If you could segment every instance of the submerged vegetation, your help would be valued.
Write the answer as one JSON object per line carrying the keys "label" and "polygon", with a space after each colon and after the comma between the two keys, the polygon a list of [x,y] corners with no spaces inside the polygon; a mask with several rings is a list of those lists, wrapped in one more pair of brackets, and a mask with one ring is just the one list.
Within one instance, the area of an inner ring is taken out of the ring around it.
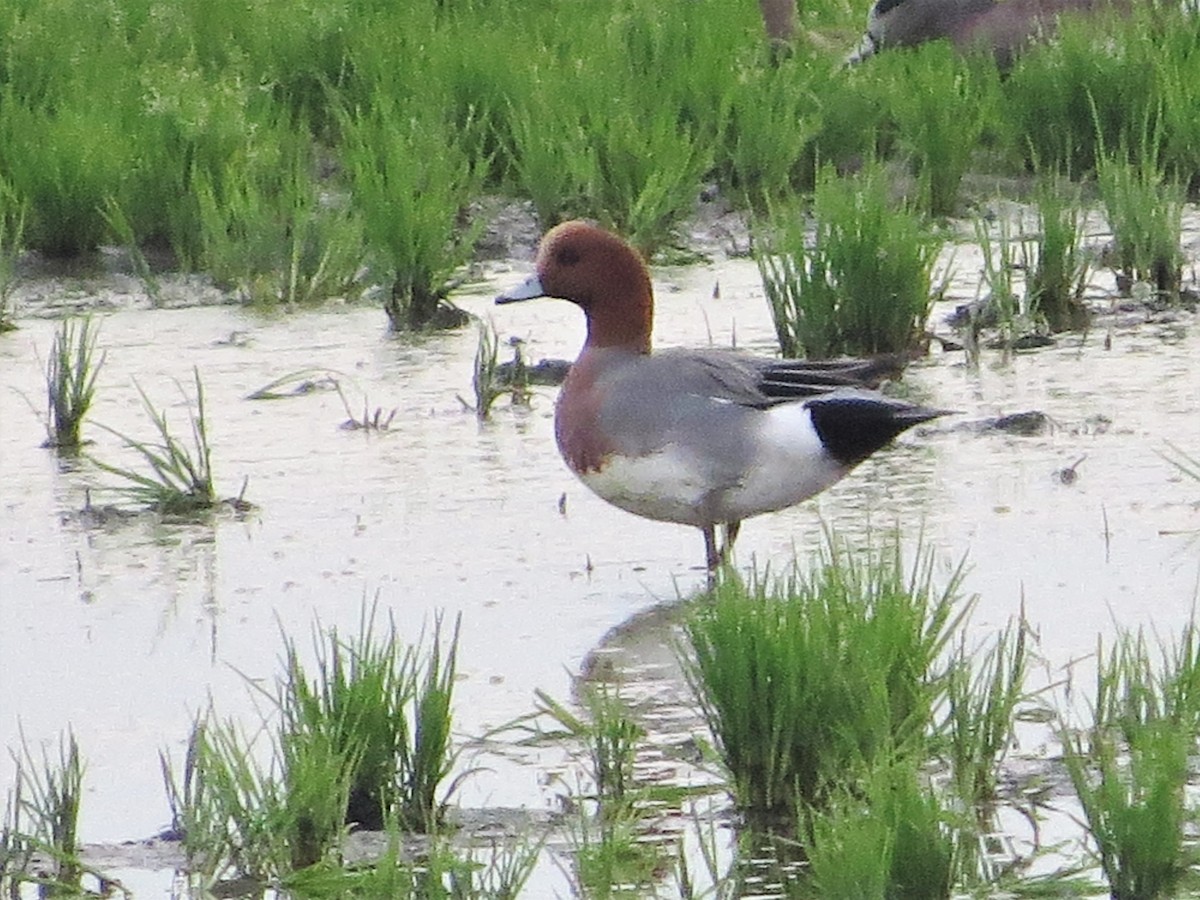
{"label": "submerged vegetation", "polygon": [[[543,229],[566,217],[591,217],[622,232],[647,254],[671,245],[703,190],[756,210],[786,202],[828,180],[826,166],[851,172],[864,158],[906,163],[917,183],[908,189],[915,208],[940,216],[962,207],[962,177],[974,167],[1018,176],[1029,166],[1090,180],[1119,147],[1143,184],[1200,185],[1200,151],[1194,112],[1200,101],[1189,12],[1179,4],[1151,3],[1125,19],[1066,23],[1058,40],[1024,54],[1001,80],[989,60],[957,57],[940,44],[881,56],[853,69],[836,69],[863,20],[857,6],[826,0],[804,5],[804,30],[788,54],[768,48],[756,6],[736,0],[708,0],[666,8],[638,0],[597,7],[491,0],[462,7],[259,2],[223,7],[216,26],[210,9],[190,0],[163,14],[154,0],[127,0],[101,5],[67,0],[55,4],[9,3],[0,20],[0,324],[13,277],[13,253],[27,249],[55,257],[86,253],[106,242],[169,249],[179,269],[205,271],[236,297],[259,303],[303,303],[331,296],[378,297],[394,329],[462,321],[441,313],[474,248],[485,194],[531,200]],[[1122,238],[1120,266],[1168,291],[1178,263],[1156,235],[1151,260],[1133,259],[1137,237]]]}

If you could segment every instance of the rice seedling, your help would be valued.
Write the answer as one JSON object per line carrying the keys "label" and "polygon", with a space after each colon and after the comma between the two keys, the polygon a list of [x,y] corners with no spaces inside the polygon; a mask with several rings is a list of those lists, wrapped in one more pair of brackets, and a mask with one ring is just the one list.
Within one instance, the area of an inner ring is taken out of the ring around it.
{"label": "rice seedling", "polygon": [[570,739],[582,744],[588,760],[588,772],[594,791],[593,797],[603,817],[620,818],[632,805],[634,790],[633,768],[639,741],[645,737],[645,731],[630,717],[628,709],[618,694],[601,685],[585,685],[582,698],[587,718],[580,718],[541,690],[535,691],[538,702],[537,716],[547,718],[557,726],[556,731],[539,733],[542,738]]}
{"label": "rice seedling", "polygon": [[472,384],[475,400],[474,406],[459,398],[465,407],[473,409],[480,422],[489,418],[492,405],[505,391],[497,378],[499,346],[499,337],[493,321],[485,323],[481,321],[478,325],[478,341],[474,361]]}
{"label": "rice seedling", "polygon": [[127,250],[135,270],[142,281],[152,305],[158,305],[161,289],[160,283],[143,254],[133,226],[125,212],[113,197],[109,197],[105,203],[104,218],[110,230]]}
{"label": "rice seedling", "polygon": [[16,329],[11,301],[12,293],[17,281],[17,264],[24,247],[24,239],[27,204],[17,198],[4,179],[0,176],[0,334]]}
{"label": "rice seedling", "polygon": [[1174,180],[1187,187],[1188,196],[1193,200],[1200,196],[1200,121],[1193,113],[1200,103],[1200,89],[1186,62],[1193,51],[1185,45],[1193,39],[1186,22],[1175,22],[1176,27],[1164,27],[1159,35],[1159,82],[1162,95],[1162,111],[1164,131],[1164,143],[1162,157],[1164,169]]}
{"label": "rice seedling", "polygon": [[176,831],[181,835],[191,874],[207,887],[229,877],[266,886],[296,869],[339,857],[346,799],[349,789],[351,761],[338,755],[327,742],[297,738],[284,739],[267,731],[265,725],[249,736],[233,720],[219,720],[212,710],[193,727],[182,783],[175,783],[169,764],[164,762]]}
{"label": "rice seedling", "polygon": [[949,898],[956,878],[956,862],[960,828],[919,769],[918,763],[910,757],[885,762],[850,785],[839,785],[823,807],[806,810],[801,832],[810,867],[800,883],[799,895],[823,898]]}
{"label": "rice seedling", "polygon": [[727,160],[721,167],[736,197],[752,207],[759,206],[765,201],[779,201],[804,184],[812,184],[811,145],[821,126],[821,115],[814,84],[815,76],[811,61],[792,56],[775,66],[741,65],[729,90],[729,125],[724,129],[722,154]]}
{"label": "rice seedling", "polygon": [[1189,759],[1200,714],[1200,656],[1194,622],[1185,627],[1177,644],[1161,646],[1161,659],[1155,664],[1143,633],[1120,632],[1112,651],[1098,650],[1096,695],[1091,726],[1082,734],[1060,725],[1067,767],[1113,898],[1148,898],[1172,896],[1197,859],[1194,847],[1185,841],[1186,825],[1193,820],[1184,789],[1190,779]]}
{"label": "rice seedling", "polygon": [[1028,628],[1023,615],[998,634],[995,642],[976,658],[962,643],[949,668],[945,684],[945,716],[937,731],[948,760],[957,796],[983,820],[998,798],[997,781],[1000,765],[1013,740],[1013,731],[1018,705],[1029,699],[1024,685],[1028,659],[1027,642]]}
{"label": "rice seedling", "polygon": [[648,97],[619,97],[611,94],[601,106],[593,107],[590,118],[603,126],[593,131],[598,180],[592,187],[596,193],[597,215],[603,223],[624,235],[647,258],[670,240],[679,221],[692,210],[697,199],[702,177],[713,165],[710,137],[680,124],[678,111]]}
{"label": "rice seedling", "polygon": [[[1161,93],[1158,74],[1162,52],[1145,15],[1134,15],[1125,20],[1098,23],[1082,16],[1063,22],[1055,40],[1023,55],[1001,87],[1003,100],[996,121],[1005,140],[1016,155],[1039,165],[1056,165],[1061,172],[1077,176],[1094,170],[1107,147],[1127,146],[1136,153],[1135,140],[1139,124],[1157,116]],[[1184,65],[1182,56],[1169,65]]]}
{"label": "rice seedling", "polygon": [[353,412],[339,381],[335,381],[334,386],[346,412],[348,418],[339,426],[344,430],[376,433],[389,430],[390,426],[398,411],[396,407],[385,415],[382,407],[376,407],[373,414],[370,409],[368,400],[364,397],[362,415],[358,416]]}
{"label": "rice seedling", "polygon": [[43,445],[67,452],[77,452],[82,445],[81,427],[94,399],[96,380],[104,362],[105,354],[96,355],[98,332],[92,328],[92,319],[86,316],[79,320],[66,319],[62,322],[55,336],[46,366],[47,412],[45,423],[47,438]]}
{"label": "rice seedling", "polygon": [[922,552],[910,572],[904,568],[898,540],[888,549],[855,553],[831,535],[817,563],[806,574],[794,569],[785,579],[754,575],[748,585],[733,577],[721,579],[707,602],[686,622],[685,672],[713,736],[737,806],[749,815],[795,822],[798,809],[823,803],[845,772],[921,745],[941,688],[937,659],[970,608],[959,596],[961,567],[941,589],[934,585],[932,555]]}
{"label": "rice seedling", "polygon": [[833,356],[915,352],[920,346],[932,298],[932,273],[940,244],[919,215],[893,201],[885,171],[880,163],[872,163],[856,176],[841,178],[827,165],[819,175],[813,199],[815,234],[809,241],[805,220],[792,208],[775,209],[756,240],[755,257],[771,309],[777,335],[784,357],[824,358]]}
{"label": "rice seedling", "polygon": [[[194,371],[195,405],[180,385],[176,384],[186,406],[192,438],[191,448],[172,433],[165,411],[157,411],[142,387],[137,387],[143,406],[155,429],[156,439],[141,441],[104,426],[100,426],[116,436],[150,468],[147,473],[91,459],[99,468],[119,477],[125,484],[113,489],[162,514],[184,516],[201,515],[213,509],[218,502],[214,484],[203,387],[198,370]],[[238,504],[244,502],[239,495]]]}
{"label": "rice seedling", "polygon": [[[342,114],[343,152],[355,207],[362,216],[365,242],[373,274],[385,284],[384,307],[391,329],[402,330],[439,324],[439,312],[444,310],[451,275],[470,258],[479,225],[461,223],[460,216],[478,190],[483,173],[478,161],[470,158],[452,127],[435,111],[419,114],[395,102],[381,101],[373,110]],[[461,316],[454,316],[450,324],[461,324]]]}
{"label": "rice seedling", "polygon": [[588,788],[575,788],[570,799],[578,815],[568,821],[567,828],[571,851],[571,876],[576,892],[582,897],[605,897],[646,890],[665,870],[672,843],[655,834],[653,808],[669,794],[653,786],[636,783],[634,766],[639,746],[646,733],[635,720],[619,692],[601,684],[584,684],[580,698],[583,715],[577,715],[542,691],[537,691],[538,710],[529,718],[535,722],[534,740],[566,740],[579,747]]}
{"label": "rice seedling", "polygon": [[1088,311],[1082,299],[1088,281],[1090,265],[1089,258],[1083,247],[1084,216],[1078,187],[1045,173],[1039,180],[1036,190],[1038,230],[1032,243],[1023,243],[1023,267],[1026,273],[1026,294],[1028,311],[1032,317],[1045,323],[1052,333],[1084,328],[1088,321]]}
{"label": "rice seedling", "polygon": [[646,841],[637,821],[628,817],[602,819],[597,823],[580,820],[571,831],[573,882],[577,894],[584,898],[601,898],[628,896],[643,896],[653,887],[657,876],[665,867],[665,849],[662,845]]}
{"label": "rice seedling", "polygon": [[1122,751],[1111,734],[1093,729],[1085,743],[1083,737],[1067,735],[1065,761],[1112,896],[1124,900],[1144,900],[1172,896],[1195,859],[1184,843],[1184,827],[1188,817],[1184,792],[1188,777],[1188,754],[1193,742],[1192,736],[1163,719],[1139,731],[1137,739]]}
{"label": "rice seedling", "polygon": [[478,323],[478,342],[473,366],[472,384],[475,401],[473,405],[459,395],[459,400],[465,408],[473,410],[480,421],[488,420],[493,404],[506,393],[510,394],[513,405],[526,406],[530,403],[530,372],[524,356],[523,342],[515,337],[510,341],[513,351],[513,360],[505,366],[499,363],[499,337],[494,324],[490,321]]}
{"label": "rice seedling", "polygon": [[974,222],[975,237],[983,262],[978,291],[987,291],[986,296],[978,298],[970,315],[977,320],[968,323],[968,328],[978,328],[986,324],[996,325],[1000,332],[1000,341],[1008,351],[1020,332],[1028,323],[1025,307],[1013,284],[1016,250],[1008,222],[1002,218],[997,219],[994,238],[986,221],[977,217]]}
{"label": "rice seedling", "polygon": [[443,651],[440,617],[435,624],[430,650],[423,662],[416,648],[401,649],[393,623],[382,640],[374,636],[374,610],[364,614],[357,638],[347,644],[332,630],[327,635],[328,645],[317,644],[317,676],[310,683],[293,644],[287,642],[287,677],[275,702],[283,713],[283,734],[327,733],[333,746],[342,748],[353,760],[351,789],[342,819],[378,831],[392,815],[406,831],[435,832],[441,820],[439,793],[454,761],[450,740],[450,717],[459,623]]}
{"label": "rice seedling", "polygon": [[[243,184],[262,185],[267,179],[262,170],[277,166],[276,182],[282,182],[283,161],[301,139],[279,123],[285,117],[260,88],[258,79],[249,82],[235,64],[224,66],[208,71],[194,58],[195,48],[181,46],[178,58],[162,58],[156,53],[135,65],[123,88],[128,95],[122,131],[129,136],[136,162],[129,175],[129,184],[115,199],[133,234],[142,242],[170,247],[181,269],[192,272],[204,264],[211,249],[217,261],[230,261],[232,275],[245,274],[232,265],[239,257],[225,247],[201,216],[200,197],[206,185],[222,196],[227,184],[232,203],[239,200],[236,189]],[[249,233],[241,259],[255,259],[265,241]],[[277,237],[281,226],[278,222],[261,221],[267,235]],[[174,34],[159,39],[187,43],[202,36]],[[155,30],[148,22],[143,33],[149,41]],[[242,225],[230,215],[231,225]]]}
{"label": "rice seedling", "polygon": [[34,850],[31,839],[21,831],[22,821],[21,815],[22,789],[21,769],[18,762],[16,785],[6,792],[3,817],[0,821],[0,895],[15,899],[20,894],[22,882],[29,878],[34,857]]}
{"label": "rice seedling", "polygon": [[[21,754],[10,751],[17,766],[16,791],[10,798],[11,805],[6,817],[5,842],[10,848],[14,863],[22,862],[21,866],[5,872],[11,877],[10,888],[19,893],[21,881],[38,884],[46,895],[62,894],[75,895],[82,891],[81,878],[88,870],[79,857],[78,826],[83,788],[84,766],[74,734],[69,732],[59,737],[58,760],[52,760],[47,749],[43,746],[40,760],[36,759],[23,738]],[[33,871],[33,852],[48,861],[48,872]]]}
{"label": "rice seedling", "polygon": [[1161,302],[1172,304],[1178,300],[1182,273],[1181,226],[1184,192],[1181,186],[1165,178],[1158,167],[1156,150],[1147,149],[1146,143],[1157,143],[1158,137],[1145,134],[1140,161],[1130,161],[1126,152],[1103,156],[1098,162],[1097,172],[1099,189],[1113,236],[1118,282],[1127,294],[1135,282],[1147,282]]}
{"label": "rice seedling", "polygon": [[345,292],[353,283],[362,258],[362,229],[355,210],[344,202],[328,200],[312,172],[314,165],[307,152],[284,147],[260,150],[252,157],[253,165],[233,167],[216,176],[199,172],[193,187],[198,205],[202,248],[198,262],[221,285],[232,288],[247,301],[264,305],[313,303]]}
{"label": "rice seedling", "polygon": [[341,372],[323,367],[307,367],[284,374],[246,395],[246,400],[278,400],[304,396],[318,391],[339,390],[341,380],[350,377]]}
{"label": "rice seedling", "polygon": [[670,240],[675,226],[695,205],[703,175],[712,167],[713,158],[707,142],[690,126],[680,124],[678,111],[638,95],[635,83],[625,74],[613,73],[629,86],[616,91],[603,79],[590,81],[585,77],[551,81],[555,86],[536,92],[532,104],[512,111],[513,169],[520,187],[532,196],[540,224],[548,227],[566,216],[591,217],[624,234],[647,257]]}
{"label": "rice seedling", "polygon": [[1144,634],[1119,633],[1115,648],[1106,656],[1101,648],[1098,666],[1094,718],[1097,727],[1118,732],[1128,742],[1135,740],[1138,730],[1162,719],[1174,723],[1186,731],[1200,726],[1200,637],[1195,622],[1190,622],[1181,631],[1177,641],[1160,644],[1157,665],[1152,657]]}
{"label": "rice seedling", "polygon": [[960,183],[980,145],[980,140],[994,115],[995,93],[998,85],[995,66],[976,60],[965,60],[946,42],[933,42],[910,54],[897,54],[886,62],[901,69],[889,97],[891,112],[896,121],[898,147],[908,156],[919,186],[920,208],[935,217],[952,215],[956,207]]}
{"label": "rice seedling", "polygon": [[538,860],[543,840],[526,837],[480,849],[465,848],[443,835],[433,835],[426,846],[415,850],[399,831],[389,829],[385,851],[368,862],[347,866],[320,864],[286,875],[282,885],[291,895],[307,897],[353,896],[373,900],[512,900],[523,895],[522,891]]}
{"label": "rice seedling", "polygon": [[450,745],[450,711],[459,625],[443,648],[440,618],[435,625],[430,649],[423,656],[418,647],[401,647],[393,624],[382,638],[376,634],[373,609],[364,612],[357,637],[346,643],[334,629],[314,636],[317,671],[311,679],[293,642],[285,639],[285,672],[272,689],[255,685],[274,711],[251,738],[234,723],[218,720],[212,710],[194,727],[182,773],[178,778],[165,756],[162,764],[176,830],[180,832],[194,872],[207,882],[232,875],[265,884],[284,882],[299,870],[340,863],[342,839],[351,828],[433,833],[440,827],[445,801],[458,783],[444,784],[456,756]]}
{"label": "rice seedling", "polygon": [[10,84],[0,96],[0,147],[4,147],[5,176],[14,193],[28,201],[25,235],[26,246],[54,257],[73,257],[96,249],[109,234],[103,214],[105,200],[125,178],[130,165],[127,148],[107,105],[82,92],[61,101],[51,114],[43,105],[26,103],[14,95]]}
{"label": "rice seedling", "polygon": [[596,177],[596,162],[584,121],[576,105],[577,99],[571,88],[573,83],[536,67],[529,72],[530,83],[520,105],[510,99],[507,118],[510,146],[508,153],[515,187],[532,201],[539,225],[544,230],[571,216],[593,212],[587,204],[589,190]]}
{"label": "rice seedling", "polygon": [[854,171],[866,160],[886,159],[895,144],[895,123],[891,116],[887,99],[891,92],[892,63],[883,58],[884,66],[858,66],[844,73],[842,78],[814,81],[813,87],[822,110],[821,128],[813,143],[813,154],[818,163],[833,166],[840,171]]}

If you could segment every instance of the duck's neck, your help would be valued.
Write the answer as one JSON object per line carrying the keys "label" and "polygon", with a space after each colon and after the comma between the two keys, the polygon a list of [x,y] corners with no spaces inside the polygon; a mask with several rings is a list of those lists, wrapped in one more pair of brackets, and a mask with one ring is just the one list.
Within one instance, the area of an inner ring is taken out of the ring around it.
{"label": "duck's neck", "polygon": [[646,354],[651,353],[651,335],[653,323],[653,296],[649,277],[639,265],[637,270],[626,273],[624,277],[611,277],[602,295],[595,296],[586,308],[588,331],[585,348],[619,348],[633,353]]}

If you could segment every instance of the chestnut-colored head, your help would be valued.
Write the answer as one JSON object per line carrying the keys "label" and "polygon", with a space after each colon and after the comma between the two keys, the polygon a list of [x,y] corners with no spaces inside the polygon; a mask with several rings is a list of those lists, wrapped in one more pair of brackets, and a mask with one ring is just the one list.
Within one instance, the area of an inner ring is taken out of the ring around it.
{"label": "chestnut-colored head", "polygon": [[547,232],[540,244],[536,260],[536,276],[496,299],[502,303],[544,296],[569,300],[583,308],[588,320],[587,348],[620,347],[640,352],[649,352],[653,315],[653,297],[649,274],[640,255],[624,240],[590,223],[577,220],[563,223]]}

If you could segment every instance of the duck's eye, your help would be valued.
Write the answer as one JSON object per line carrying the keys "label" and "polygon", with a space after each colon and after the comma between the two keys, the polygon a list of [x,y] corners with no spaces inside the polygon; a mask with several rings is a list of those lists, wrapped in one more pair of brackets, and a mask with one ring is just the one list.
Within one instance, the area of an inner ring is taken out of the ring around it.
{"label": "duck's eye", "polygon": [[578,263],[580,259],[580,253],[576,248],[569,246],[562,246],[555,251],[555,259],[558,264],[562,266],[572,266]]}

